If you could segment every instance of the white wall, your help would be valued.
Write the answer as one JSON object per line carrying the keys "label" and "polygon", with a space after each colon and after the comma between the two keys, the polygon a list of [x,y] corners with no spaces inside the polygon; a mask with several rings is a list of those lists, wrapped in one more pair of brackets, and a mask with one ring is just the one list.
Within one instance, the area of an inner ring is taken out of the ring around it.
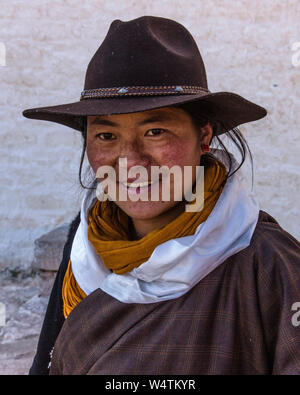
{"label": "white wall", "polygon": [[1,234],[0,268],[29,267],[32,258],[33,240],[43,233],[64,222],[70,221],[79,208],[80,190],[77,179],[81,145],[79,133],[63,126],[42,121],[26,120],[21,114],[24,108],[60,104],[78,100],[83,84],[86,66],[106,34],[110,24],[115,19],[128,20],[144,15],[162,16],[177,20],[187,27],[195,37],[206,65],[210,91],[233,91],[266,107],[269,113],[265,119],[242,127],[253,154],[255,166],[255,191],[262,208],[276,218],[281,225],[295,237],[300,238],[299,219],[299,96],[297,92],[297,81],[299,88],[300,58],[292,48],[293,43],[300,42],[299,19],[299,1],[265,0],[240,1],[228,0],[205,1],[201,0],[79,0],[1,0],[0,17],[0,42],[4,43],[6,50],[6,66],[0,66],[0,136],[1,196],[0,200]]}

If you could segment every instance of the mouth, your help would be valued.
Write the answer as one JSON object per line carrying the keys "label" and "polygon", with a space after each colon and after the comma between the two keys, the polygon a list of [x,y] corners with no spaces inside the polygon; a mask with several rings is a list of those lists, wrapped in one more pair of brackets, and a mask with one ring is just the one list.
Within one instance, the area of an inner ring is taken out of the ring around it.
{"label": "mouth", "polygon": [[153,184],[155,182],[153,181],[151,182],[143,182],[137,183],[133,182],[129,183],[125,182],[122,184],[124,185],[128,188],[140,188],[147,187]]}
{"label": "mouth", "polygon": [[160,182],[161,180],[159,177],[158,179],[154,181],[136,182],[118,182],[118,183],[121,187],[126,189],[129,193],[132,192],[138,194],[151,190],[152,187]]}

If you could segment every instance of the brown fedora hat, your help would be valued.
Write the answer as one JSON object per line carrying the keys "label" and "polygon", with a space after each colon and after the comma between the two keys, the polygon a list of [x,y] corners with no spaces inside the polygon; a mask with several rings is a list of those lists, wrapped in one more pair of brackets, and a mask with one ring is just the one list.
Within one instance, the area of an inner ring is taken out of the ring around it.
{"label": "brown fedora hat", "polygon": [[[194,107],[199,105],[199,111],[207,110],[211,119],[220,120],[231,129],[245,123],[260,119],[267,114],[266,109],[232,92],[210,92],[208,88],[205,67],[199,50],[192,36],[184,26],[172,20],[164,18],[151,16],[144,16],[133,20],[125,22],[118,20],[113,21],[104,40],[92,58],[87,68],[84,87],[79,101],[55,106],[28,109],[23,111],[23,115],[28,118],[51,121],[82,131],[85,117],[89,115],[107,115],[137,112],[168,106],[192,102]],[[220,129],[219,134],[225,131]]]}

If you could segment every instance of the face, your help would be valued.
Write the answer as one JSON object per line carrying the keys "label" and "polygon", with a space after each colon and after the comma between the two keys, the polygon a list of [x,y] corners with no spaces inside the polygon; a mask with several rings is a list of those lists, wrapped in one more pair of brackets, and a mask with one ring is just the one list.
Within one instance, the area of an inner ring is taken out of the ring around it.
{"label": "face", "polygon": [[[166,107],[158,109],[128,114],[104,116],[89,116],[87,132],[87,155],[90,164],[95,173],[102,166],[110,166],[115,170],[116,178],[116,204],[129,216],[134,220],[149,220],[160,216],[164,213],[178,210],[179,205],[183,207],[183,201],[174,200],[174,177],[170,176],[170,200],[164,201],[162,197],[162,178],[151,179],[151,168],[155,166],[172,168],[175,164],[182,169],[182,180],[184,184],[184,166],[192,166],[193,170],[191,181],[193,185],[196,175],[195,166],[199,166],[202,153],[201,144],[209,144],[212,134],[212,129],[209,123],[204,127],[197,129],[188,113],[181,109],[173,107]],[[118,200],[120,188],[127,192],[129,197],[131,188],[119,182],[121,173],[119,158],[127,158],[127,171],[136,166],[141,166],[145,169],[147,177],[145,181],[145,172],[125,180],[129,183],[136,181],[143,181],[154,182],[151,186],[138,189],[134,188],[135,192],[139,191],[141,197],[145,192],[150,199],[133,201],[129,198],[124,201]],[[159,195],[158,201],[151,201],[151,188],[157,188]]]}

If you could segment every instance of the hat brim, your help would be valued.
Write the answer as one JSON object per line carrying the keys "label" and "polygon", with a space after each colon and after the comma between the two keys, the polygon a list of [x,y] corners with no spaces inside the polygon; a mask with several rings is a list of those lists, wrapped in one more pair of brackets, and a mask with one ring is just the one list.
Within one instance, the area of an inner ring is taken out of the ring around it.
{"label": "hat brim", "polygon": [[[204,103],[209,103],[213,113],[210,115],[217,120],[221,120],[232,129],[242,124],[258,120],[267,115],[266,109],[248,100],[237,94],[230,92],[216,92],[214,93],[202,93],[190,95],[146,96],[139,97],[135,96],[128,97],[113,97],[97,99],[87,99],[71,103],[54,106],[28,109],[24,110],[23,114],[26,118],[49,121],[65,125],[79,131],[83,130],[83,121],[86,116],[123,114],[144,111],[169,106],[193,102],[194,109],[199,102],[199,112]],[[223,133],[220,130],[219,134]]]}

